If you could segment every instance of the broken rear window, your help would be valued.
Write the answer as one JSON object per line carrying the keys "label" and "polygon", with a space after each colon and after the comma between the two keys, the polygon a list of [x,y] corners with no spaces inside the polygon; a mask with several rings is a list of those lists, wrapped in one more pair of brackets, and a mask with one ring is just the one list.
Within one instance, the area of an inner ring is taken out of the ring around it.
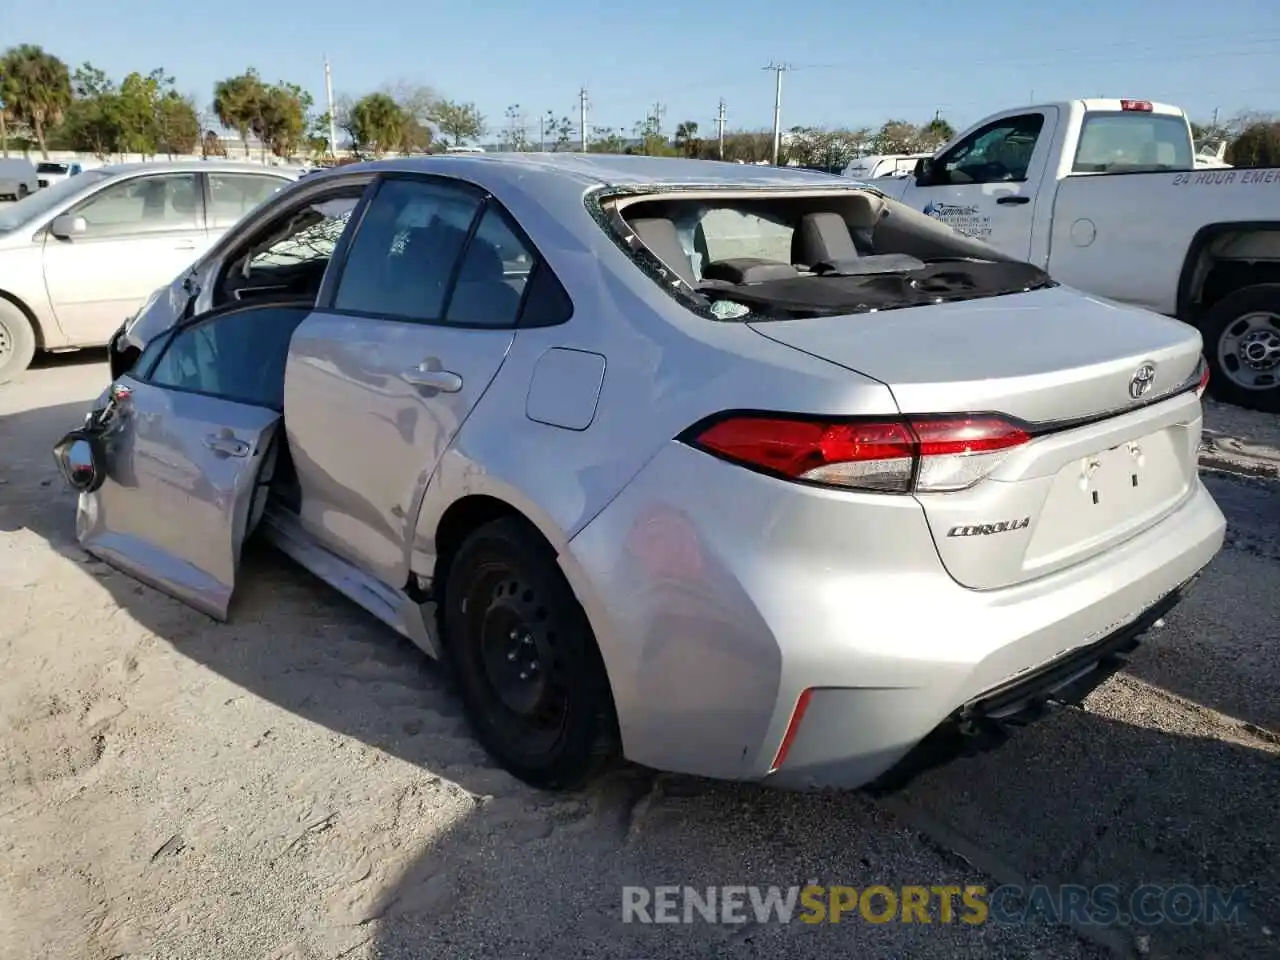
{"label": "broken rear window", "polygon": [[851,314],[1022,292],[1053,284],[1043,270],[1019,261],[903,205],[863,190],[803,191],[773,189],[700,191],[675,189],[653,194],[606,197],[600,205],[608,226],[646,272],[688,306],[717,319],[788,319],[805,316]]}

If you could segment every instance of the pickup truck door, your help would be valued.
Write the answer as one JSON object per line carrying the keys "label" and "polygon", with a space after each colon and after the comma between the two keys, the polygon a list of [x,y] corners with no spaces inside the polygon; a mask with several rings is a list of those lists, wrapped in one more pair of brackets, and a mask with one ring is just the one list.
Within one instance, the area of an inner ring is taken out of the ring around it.
{"label": "pickup truck door", "polygon": [[1005,252],[1024,259],[1030,258],[1035,208],[1048,164],[1057,116],[1056,107],[999,115],[970,131],[932,160],[927,171],[907,186],[902,202],[952,226],[961,233],[980,239]]}

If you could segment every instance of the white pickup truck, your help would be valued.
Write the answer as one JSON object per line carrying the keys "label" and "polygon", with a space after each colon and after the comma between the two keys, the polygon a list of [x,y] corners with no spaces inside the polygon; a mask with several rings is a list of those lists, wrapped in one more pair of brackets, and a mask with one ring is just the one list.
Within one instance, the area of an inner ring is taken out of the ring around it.
{"label": "white pickup truck", "polygon": [[1193,324],[1201,330],[1212,373],[1211,390],[1222,400],[1255,409],[1280,412],[1280,168],[1197,169],[1191,129],[1184,113],[1175,107],[1138,100],[1094,99],[1017,108],[993,114],[960,134],[905,178],[876,180],[874,188],[1011,254],[1039,265],[1064,284],[1113,300],[1142,306]]}

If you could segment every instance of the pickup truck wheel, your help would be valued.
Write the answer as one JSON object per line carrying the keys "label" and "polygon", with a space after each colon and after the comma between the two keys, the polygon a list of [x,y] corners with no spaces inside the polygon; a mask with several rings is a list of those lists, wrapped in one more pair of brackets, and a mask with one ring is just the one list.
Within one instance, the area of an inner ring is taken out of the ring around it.
{"label": "pickup truck wheel", "polygon": [[36,347],[36,336],[31,324],[26,315],[13,304],[4,300],[0,300],[0,384],[7,383],[27,369],[33,359]]}
{"label": "pickup truck wheel", "polygon": [[1280,284],[1260,284],[1239,289],[1220,300],[1204,316],[1200,325],[1211,370],[1210,392],[1218,399],[1247,408],[1268,412],[1280,412]]}
{"label": "pickup truck wheel", "polygon": [[554,552],[521,518],[503,518],[477,529],[460,547],[446,574],[443,603],[444,652],[455,677],[466,715],[480,743],[510,774],[539,789],[572,789],[586,782],[616,756],[616,723],[607,676],[587,618],[558,567]]}

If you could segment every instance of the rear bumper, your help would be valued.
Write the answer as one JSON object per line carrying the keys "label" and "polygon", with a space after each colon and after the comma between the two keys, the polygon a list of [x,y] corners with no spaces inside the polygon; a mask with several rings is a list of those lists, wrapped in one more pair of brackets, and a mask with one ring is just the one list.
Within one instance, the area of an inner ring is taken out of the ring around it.
{"label": "rear bumper", "polygon": [[[791,788],[860,787],[920,761],[912,751],[934,733],[989,731],[1028,717],[1048,698],[1063,698],[1157,620],[1222,546],[1226,521],[1200,481],[1182,506],[1155,526],[1090,560],[1015,587],[982,592],[961,587],[943,571],[920,506],[910,499],[806,489],[753,474],[673,444],[571,542],[561,561],[594,626],[613,689],[626,756],[655,768],[728,779],[764,780]],[[808,689],[808,706],[778,770],[771,769],[799,698]]]}
{"label": "rear bumper", "polygon": [[960,757],[987,751],[1001,746],[1013,730],[1043,717],[1053,705],[1078,705],[1107,679],[1127,665],[1127,657],[1153,628],[1158,628],[1199,580],[1199,573],[1128,624],[1100,641],[1080,647],[1049,663],[1014,678],[962,704],[890,769],[876,778],[869,788],[877,792],[898,789],[920,773]]}

